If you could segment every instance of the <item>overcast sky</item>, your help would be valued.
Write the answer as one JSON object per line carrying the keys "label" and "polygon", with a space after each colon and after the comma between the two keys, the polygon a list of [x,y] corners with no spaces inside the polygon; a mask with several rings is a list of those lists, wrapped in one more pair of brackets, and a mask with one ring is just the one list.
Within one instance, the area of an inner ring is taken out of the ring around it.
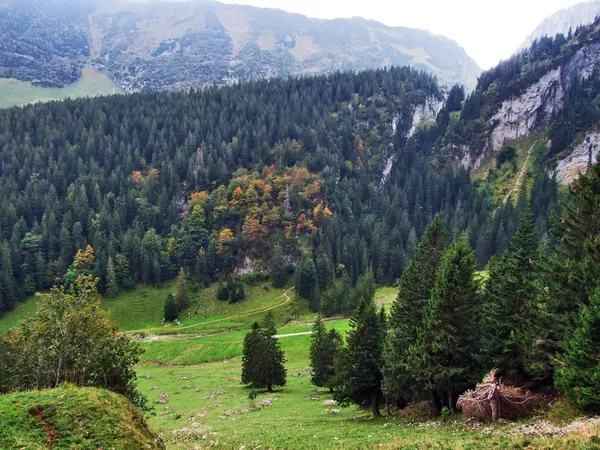
{"label": "overcast sky", "polygon": [[310,17],[327,19],[358,16],[379,21],[390,26],[404,26],[429,30],[430,32],[443,35],[457,41],[477,62],[482,68],[486,69],[494,65],[501,59],[509,57],[542,20],[558,10],[580,2],[581,0],[482,0],[241,0],[220,0],[228,3],[247,4],[255,6],[277,8],[306,15]]}

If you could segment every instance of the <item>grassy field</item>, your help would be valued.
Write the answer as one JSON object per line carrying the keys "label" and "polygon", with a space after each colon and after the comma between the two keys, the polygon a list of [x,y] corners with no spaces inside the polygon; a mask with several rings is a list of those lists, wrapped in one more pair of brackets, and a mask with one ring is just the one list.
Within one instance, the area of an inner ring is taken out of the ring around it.
{"label": "grassy field", "polygon": [[[162,304],[167,293],[173,290],[174,284],[168,284],[158,289],[141,287],[105,301],[104,307],[112,312],[114,320],[125,330],[136,331],[141,345],[145,351],[136,369],[140,388],[154,407],[146,416],[152,430],[159,433],[169,449],[200,449],[213,447],[229,449],[253,448],[316,449],[334,448],[475,449],[562,449],[567,448],[591,450],[600,448],[590,441],[590,436],[583,433],[551,438],[526,436],[515,428],[516,424],[505,423],[493,426],[475,427],[461,416],[440,421],[433,421],[419,416],[406,418],[391,416],[373,419],[368,412],[355,407],[335,407],[336,413],[332,413],[322,402],[332,397],[328,391],[315,388],[310,382],[309,352],[313,314],[305,314],[296,320],[284,323],[289,298],[293,297],[293,290],[276,290],[262,284],[247,288],[248,299],[236,305],[216,301],[213,287],[194,292],[192,309],[182,319],[182,327],[157,327],[162,317]],[[272,393],[260,391],[254,402],[248,399],[249,389],[240,384],[242,344],[246,332],[252,321],[261,320],[268,309],[274,313],[279,324],[279,340],[286,357],[287,384]],[[0,320],[0,330],[31,313],[37,301],[29,300],[12,313]],[[377,291],[376,302],[389,308],[398,288],[382,288]],[[343,318],[326,319],[326,326],[335,328],[345,336],[349,326],[348,320]]]}
{"label": "grassy field", "polygon": [[[170,449],[184,449],[216,447],[229,449],[252,448],[319,449],[337,448],[472,449],[590,449],[595,448],[586,435],[572,435],[565,437],[532,437],[511,431],[515,426],[507,423],[484,428],[474,428],[462,416],[444,423],[389,416],[373,420],[369,412],[353,406],[346,408],[338,407],[339,414],[327,414],[323,401],[331,398],[329,392],[311,386],[308,354],[311,336],[295,336],[280,339],[286,358],[287,384],[273,393],[261,392],[253,403],[248,399],[249,389],[240,384],[241,358],[237,357],[208,363],[184,365],[179,364],[180,340],[148,344],[147,351],[163,344],[163,367],[146,361],[138,366],[139,386],[152,402],[164,398],[168,399],[166,404],[156,404],[148,419],[152,429],[160,433]],[[215,358],[231,351],[223,341],[215,341]],[[241,332],[219,335],[233,341],[243,336]],[[289,331],[282,327],[279,332]]]}
{"label": "grassy field", "polygon": [[71,98],[86,97],[104,95],[117,94],[123,92],[115,85],[114,85],[107,75],[92,68],[84,68],[82,72],[82,78],[77,82],[63,88],[45,88],[33,85],[29,82],[25,82],[13,79],[0,79],[0,108],[22,105],[26,104]]}

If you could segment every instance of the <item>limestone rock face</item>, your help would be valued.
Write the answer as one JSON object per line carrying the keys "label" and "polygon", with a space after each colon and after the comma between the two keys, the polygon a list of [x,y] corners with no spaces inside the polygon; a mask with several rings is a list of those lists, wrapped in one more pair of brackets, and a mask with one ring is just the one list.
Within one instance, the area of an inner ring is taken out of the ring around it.
{"label": "limestone rock face", "polygon": [[428,97],[423,104],[417,106],[414,113],[413,118],[412,126],[408,133],[407,137],[409,138],[413,136],[417,130],[420,125],[425,121],[436,117],[441,110],[444,102],[434,97]]}
{"label": "limestone rock face", "polygon": [[563,108],[564,104],[565,94],[571,86],[576,77],[585,79],[591,76],[594,69],[600,66],[600,43],[591,43],[579,49],[564,65],[551,70],[541,77],[539,81],[529,87],[519,95],[505,100],[491,119],[492,129],[482,149],[471,149],[462,146],[458,148],[457,165],[473,172],[480,168],[483,163],[511,141],[529,136],[536,127],[550,123],[552,116]]}
{"label": "limestone rock face", "polygon": [[586,173],[591,165],[596,162],[599,153],[600,145],[600,132],[594,131],[587,134],[583,141],[575,147],[569,156],[559,161],[554,173],[556,175],[556,179],[560,184],[567,185],[574,181],[581,173]]}
{"label": "limestone rock face", "polygon": [[564,92],[561,67],[546,74],[535,84],[531,86],[521,95],[510,99],[504,102],[497,113],[493,116],[492,121],[497,124],[494,128],[480,156],[473,162],[471,170],[477,170],[488,157],[500,150],[511,140],[529,136],[535,127],[549,122],[553,114],[563,108],[564,100]]}

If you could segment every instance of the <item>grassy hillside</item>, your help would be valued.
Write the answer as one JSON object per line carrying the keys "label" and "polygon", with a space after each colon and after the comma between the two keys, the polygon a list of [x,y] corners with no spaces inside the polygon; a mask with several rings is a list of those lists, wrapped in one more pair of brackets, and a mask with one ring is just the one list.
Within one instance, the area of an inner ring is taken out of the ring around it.
{"label": "grassy hillside", "polygon": [[68,98],[87,97],[103,95],[117,94],[122,92],[109,78],[106,74],[90,68],[85,68],[82,72],[82,76],[80,80],[72,84],[62,88],[46,88],[38,86],[34,86],[31,82],[27,82],[14,79],[6,79],[0,78],[0,108],[33,103],[64,99]]}
{"label": "grassy hillside", "polygon": [[149,428],[142,414],[123,397],[104,390],[89,388],[78,388],[66,386],[59,389],[13,394],[0,396],[0,449],[7,449],[89,449],[110,448],[126,450],[136,450],[141,448],[154,449],[165,448]]}

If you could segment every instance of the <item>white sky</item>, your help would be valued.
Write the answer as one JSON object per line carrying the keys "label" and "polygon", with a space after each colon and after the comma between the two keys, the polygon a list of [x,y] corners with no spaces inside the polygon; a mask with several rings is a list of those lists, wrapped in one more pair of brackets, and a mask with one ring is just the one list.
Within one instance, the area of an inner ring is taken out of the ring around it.
{"label": "white sky", "polygon": [[490,68],[501,59],[509,57],[534,30],[542,20],[558,10],[580,2],[580,0],[480,0],[240,0],[220,0],[229,3],[246,4],[261,7],[277,8],[311,17],[327,19],[358,16],[379,21],[390,26],[403,26],[428,30],[433,33],[443,35],[458,42],[477,63],[484,69]]}

